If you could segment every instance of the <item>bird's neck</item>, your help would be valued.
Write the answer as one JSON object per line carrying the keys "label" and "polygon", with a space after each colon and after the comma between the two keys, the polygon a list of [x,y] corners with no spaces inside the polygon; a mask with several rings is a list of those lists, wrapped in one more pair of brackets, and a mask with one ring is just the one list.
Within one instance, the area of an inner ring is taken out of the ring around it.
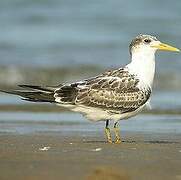
{"label": "bird's neck", "polygon": [[131,63],[127,65],[127,66],[131,73],[136,74],[137,77],[142,80],[143,83],[152,87],[153,82],[154,78],[155,70],[155,52],[150,52],[144,51],[146,52],[136,52],[132,53],[131,59]]}

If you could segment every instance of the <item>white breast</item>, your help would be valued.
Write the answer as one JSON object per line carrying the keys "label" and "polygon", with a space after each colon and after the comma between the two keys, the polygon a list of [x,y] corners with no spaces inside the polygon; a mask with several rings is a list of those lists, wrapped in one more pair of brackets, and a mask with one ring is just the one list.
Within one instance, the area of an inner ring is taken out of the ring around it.
{"label": "white breast", "polygon": [[152,87],[153,82],[155,73],[155,53],[154,51],[140,50],[142,51],[135,52],[132,54],[132,58],[131,63],[127,65],[127,67],[131,73],[137,75],[137,76],[140,80],[141,85],[142,84],[145,84],[149,86],[150,87]]}

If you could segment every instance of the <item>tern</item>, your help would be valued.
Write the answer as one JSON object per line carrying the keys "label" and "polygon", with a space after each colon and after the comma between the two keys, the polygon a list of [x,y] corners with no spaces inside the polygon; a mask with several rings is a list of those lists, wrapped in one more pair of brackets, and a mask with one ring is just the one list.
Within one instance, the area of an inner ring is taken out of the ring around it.
{"label": "tern", "polygon": [[87,118],[92,121],[106,121],[105,132],[108,143],[113,143],[109,126],[110,121],[115,122],[113,127],[115,134],[115,143],[121,143],[121,140],[119,130],[119,120],[127,119],[136,115],[143,110],[146,105],[148,105],[151,97],[155,70],[155,54],[157,50],[174,51],[179,52],[180,50],[174,47],[159,41],[156,37],[149,35],[144,35],[140,34],[131,41],[129,48],[131,62],[124,67],[107,71],[94,77],[89,78],[84,80],[71,83],[64,83],[57,86],[45,86],[23,85],[19,85],[23,90],[2,91],[4,92],[21,96],[23,100],[38,102],[48,102],[56,104],[60,106],[65,107],[72,111],[82,113]]}

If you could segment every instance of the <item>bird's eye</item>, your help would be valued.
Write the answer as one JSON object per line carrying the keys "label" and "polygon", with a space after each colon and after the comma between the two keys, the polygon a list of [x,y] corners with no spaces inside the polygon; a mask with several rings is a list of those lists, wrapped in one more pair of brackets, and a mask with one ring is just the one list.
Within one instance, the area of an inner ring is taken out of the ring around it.
{"label": "bird's eye", "polygon": [[145,44],[146,43],[150,43],[152,41],[149,39],[144,39]]}

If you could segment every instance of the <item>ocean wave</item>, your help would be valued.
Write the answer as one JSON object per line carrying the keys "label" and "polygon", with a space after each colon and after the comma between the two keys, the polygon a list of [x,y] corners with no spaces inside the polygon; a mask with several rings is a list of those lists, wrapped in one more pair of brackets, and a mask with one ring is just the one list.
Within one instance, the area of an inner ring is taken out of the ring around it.
{"label": "ocean wave", "polygon": [[[92,77],[90,76],[95,76],[108,69],[99,66],[91,65],[77,65],[77,66],[53,67],[50,68],[40,67],[7,66],[0,66],[0,87],[3,88],[14,88],[19,84],[30,84],[51,85],[57,85],[63,82],[70,82],[78,80],[83,80],[81,79]],[[181,79],[180,72],[176,71],[165,71],[157,73],[155,78],[154,89],[157,90],[165,90],[163,91],[175,90],[177,91],[181,90]]]}

